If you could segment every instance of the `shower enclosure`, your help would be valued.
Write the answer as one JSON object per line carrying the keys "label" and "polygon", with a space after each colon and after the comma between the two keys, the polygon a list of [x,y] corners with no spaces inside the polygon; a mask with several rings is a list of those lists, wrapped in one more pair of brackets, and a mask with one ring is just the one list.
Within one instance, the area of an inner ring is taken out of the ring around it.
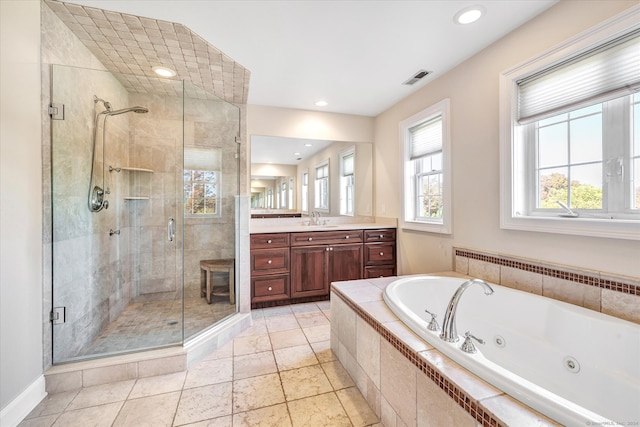
{"label": "shower enclosure", "polygon": [[[60,114],[51,121],[51,165],[53,244],[53,364],[181,344],[237,311],[235,261],[237,257],[236,226],[238,218],[239,158],[236,137],[239,132],[239,108],[187,82],[157,78],[115,74],[104,71],[54,65],[51,71],[52,102]],[[231,269],[208,272],[201,269],[202,261],[224,262]],[[215,292],[208,298],[200,288],[206,274],[211,274]]]}

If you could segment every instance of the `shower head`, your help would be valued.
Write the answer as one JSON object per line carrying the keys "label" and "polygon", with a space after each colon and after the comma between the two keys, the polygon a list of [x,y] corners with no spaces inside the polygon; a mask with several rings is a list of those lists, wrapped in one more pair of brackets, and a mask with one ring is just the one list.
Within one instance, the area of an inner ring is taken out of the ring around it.
{"label": "shower head", "polygon": [[117,115],[126,113],[130,112],[139,113],[148,113],[149,111],[150,110],[146,107],[140,106],[133,106],[131,107],[125,108],[118,110],[113,111],[109,111],[107,114],[111,116],[113,115]]}
{"label": "shower head", "polygon": [[107,112],[108,112],[112,111],[112,107],[110,103],[110,102],[104,100],[94,95],[94,103],[101,102],[105,108]]}

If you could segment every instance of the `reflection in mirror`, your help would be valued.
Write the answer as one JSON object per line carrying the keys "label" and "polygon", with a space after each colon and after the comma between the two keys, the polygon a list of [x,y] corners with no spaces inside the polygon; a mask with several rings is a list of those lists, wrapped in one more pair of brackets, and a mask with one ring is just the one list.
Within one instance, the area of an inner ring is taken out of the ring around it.
{"label": "reflection in mirror", "polygon": [[307,215],[311,212],[318,211],[324,216],[372,216],[372,144],[363,142],[343,142],[320,140],[300,139],[253,135],[251,139],[251,199],[252,217],[278,217]]}

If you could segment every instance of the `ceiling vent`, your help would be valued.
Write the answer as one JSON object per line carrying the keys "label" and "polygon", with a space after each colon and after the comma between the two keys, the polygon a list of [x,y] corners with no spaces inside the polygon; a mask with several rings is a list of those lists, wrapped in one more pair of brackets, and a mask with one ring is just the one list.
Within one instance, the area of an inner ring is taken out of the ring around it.
{"label": "ceiling vent", "polygon": [[431,72],[424,70],[420,70],[415,74],[410,78],[401,84],[405,85],[412,85],[414,84],[431,73]]}

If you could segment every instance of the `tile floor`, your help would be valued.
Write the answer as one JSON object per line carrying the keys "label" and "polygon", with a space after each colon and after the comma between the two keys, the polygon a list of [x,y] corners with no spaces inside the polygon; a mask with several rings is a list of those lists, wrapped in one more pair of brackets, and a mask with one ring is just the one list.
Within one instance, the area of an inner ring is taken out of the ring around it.
{"label": "tile floor", "polygon": [[250,426],[297,427],[382,426],[376,416],[330,349],[329,301],[253,310],[254,325],[227,345],[213,353],[186,372],[114,383],[50,395],[29,414],[19,427],[78,426],[144,426],[155,427],[168,426],[229,427]]}

